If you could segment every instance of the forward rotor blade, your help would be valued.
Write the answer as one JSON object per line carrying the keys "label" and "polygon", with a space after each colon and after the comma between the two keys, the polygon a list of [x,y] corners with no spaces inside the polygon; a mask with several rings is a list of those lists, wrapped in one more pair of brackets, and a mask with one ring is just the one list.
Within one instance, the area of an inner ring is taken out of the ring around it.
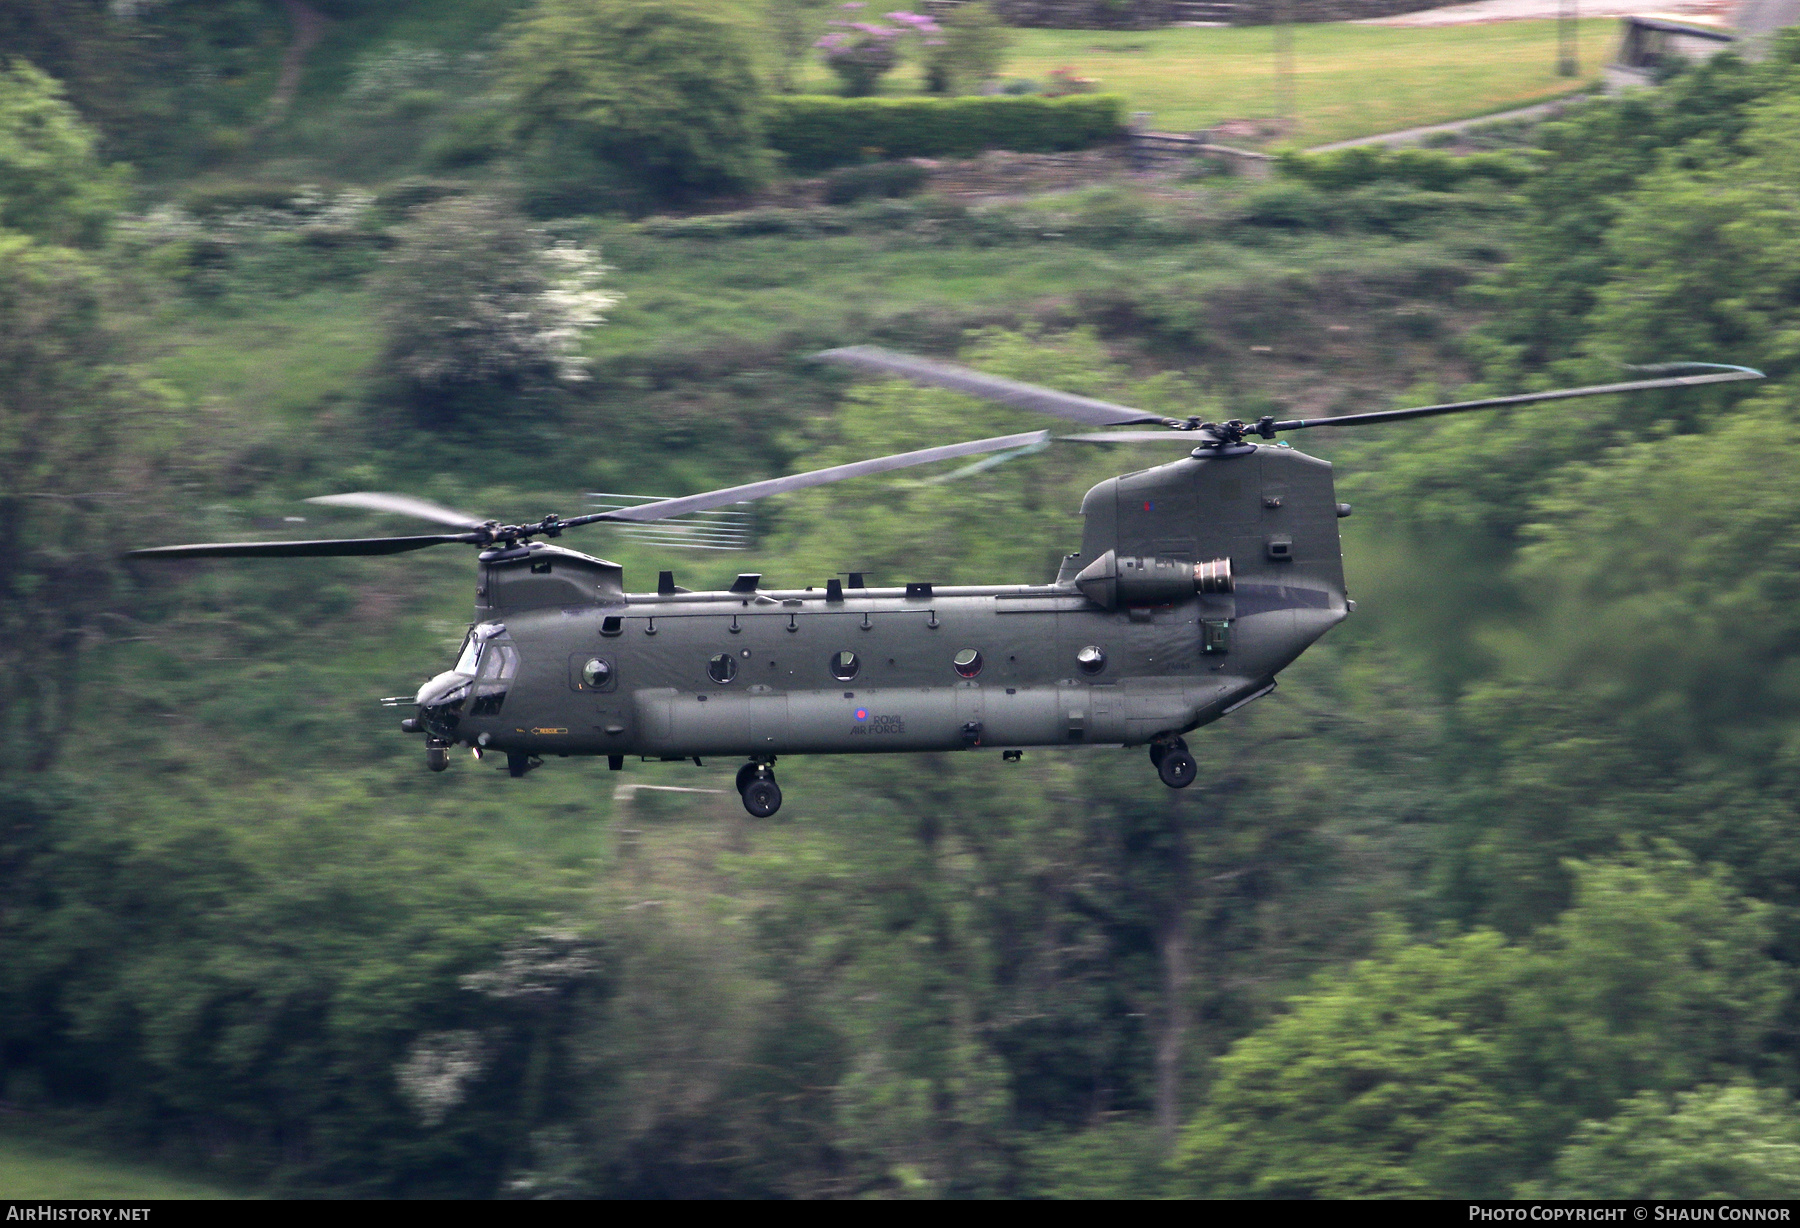
{"label": "forward rotor blade", "polygon": [[127,558],[167,559],[209,557],[324,557],[389,555],[446,543],[479,543],[482,539],[476,534],[444,535],[278,542],[206,543],[137,549],[127,552]]}
{"label": "forward rotor blade", "polygon": [[410,496],[381,492],[353,492],[344,494],[313,497],[304,501],[315,504],[391,512],[461,528],[481,528],[488,520]]}
{"label": "forward rotor blade", "polygon": [[856,477],[948,459],[1038,445],[1050,439],[1048,431],[1038,431],[917,450],[714,491],[575,518],[563,522],[568,526],[597,522],[650,522],[728,504],[743,502]]}
{"label": "forward rotor blade", "polygon": [[1174,443],[1189,447],[1205,442],[1208,437],[1196,432],[1163,430],[1159,431],[1123,431],[1057,436],[1053,442],[1104,443]]}
{"label": "forward rotor blade", "polygon": [[1127,407],[979,372],[959,365],[928,360],[871,346],[854,346],[819,352],[816,358],[881,373],[901,376],[919,383],[942,387],[1019,408],[1043,413],[1091,425],[1134,425],[1143,424],[1184,425],[1179,421]]}
{"label": "forward rotor blade", "polygon": [[[1274,431],[1288,431],[1315,427],[1375,424],[1481,409],[1529,404],[1556,400],[1623,393],[1660,388],[1692,386],[1764,378],[1765,374],[1752,368],[1731,366],[1711,374],[1671,377],[1514,395],[1453,403],[1325,418],[1280,421],[1273,424]],[[1718,367],[1724,364],[1677,364],[1692,367]]]}

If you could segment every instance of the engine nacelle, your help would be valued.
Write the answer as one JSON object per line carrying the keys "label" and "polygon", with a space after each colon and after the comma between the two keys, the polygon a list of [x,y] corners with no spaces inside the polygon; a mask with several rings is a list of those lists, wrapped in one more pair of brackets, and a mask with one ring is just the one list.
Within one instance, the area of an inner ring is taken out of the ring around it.
{"label": "engine nacelle", "polygon": [[1187,560],[1150,557],[1118,557],[1115,551],[1108,550],[1074,577],[1073,583],[1086,597],[1108,610],[1120,606],[1174,604],[1198,594],[1229,595],[1234,589],[1230,559],[1223,558],[1194,563]]}

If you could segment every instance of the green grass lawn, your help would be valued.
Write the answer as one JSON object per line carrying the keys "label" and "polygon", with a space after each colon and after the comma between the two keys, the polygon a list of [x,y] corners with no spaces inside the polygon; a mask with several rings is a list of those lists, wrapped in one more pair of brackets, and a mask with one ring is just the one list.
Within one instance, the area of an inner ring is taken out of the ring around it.
{"label": "green grass lawn", "polygon": [[[1573,80],[1556,75],[1557,38],[1555,21],[1523,21],[1431,28],[1394,28],[1343,23],[1304,24],[1294,27],[1295,106],[1300,126],[1292,138],[1308,145],[1486,114],[1555,98],[1595,75],[1613,50],[1617,25],[1611,18],[1580,22],[1581,72]],[[1054,68],[1068,66],[1126,98],[1131,110],[1151,112],[1155,128],[1177,132],[1203,128],[1223,120],[1264,118],[1275,114],[1272,28],[1175,28],[1140,32],[1018,29],[1004,76],[1043,81]],[[891,78],[895,93],[919,88],[909,65]],[[810,68],[806,88],[830,89],[831,79],[822,67]]]}
{"label": "green grass lawn", "polygon": [[378,353],[379,338],[370,326],[366,297],[358,292],[327,290],[289,298],[258,301],[253,316],[199,313],[184,305],[168,311],[157,321],[167,346],[151,366],[156,375],[194,397],[223,397],[271,411],[285,419],[305,419],[332,394],[351,388]]}
{"label": "green grass lawn", "polygon": [[215,1200],[241,1197],[224,1189],[169,1174],[144,1165],[107,1159],[70,1147],[26,1138],[15,1127],[0,1130],[0,1199],[150,1199]]}

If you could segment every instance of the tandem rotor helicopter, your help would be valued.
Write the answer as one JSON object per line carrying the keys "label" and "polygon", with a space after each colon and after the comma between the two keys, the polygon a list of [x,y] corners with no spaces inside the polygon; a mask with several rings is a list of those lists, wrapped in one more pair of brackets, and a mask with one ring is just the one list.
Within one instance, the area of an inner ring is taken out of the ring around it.
{"label": "tandem rotor helicopter", "polygon": [[1087,443],[1172,442],[1190,450],[1181,459],[1099,482],[1083,499],[1084,537],[1050,584],[868,587],[856,572],[819,590],[762,590],[760,574],[744,573],[724,592],[689,592],[662,571],[656,592],[626,592],[621,566],[544,541],[589,523],[643,526],[803,488],[925,463],[988,454],[988,464],[1049,445],[1049,431],[951,444],[678,498],[512,526],[402,495],[368,492],[317,497],[309,502],[411,515],[458,532],[341,540],[195,544],[132,550],[135,559],[389,555],[452,542],[478,547],[474,620],[455,663],[402,701],[417,707],[400,728],[424,738],[428,767],[441,772],[454,745],[505,755],[510,775],[519,778],[551,756],[605,756],[616,771],[629,755],[668,761],[742,756],[736,784],[750,815],[773,816],[783,799],[773,771],[778,755],[998,749],[1012,761],[1027,747],[1146,746],[1162,782],[1175,789],[1193,783],[1199,767],[1181,736],[1272,692],[1279,672],[1348,614],[1337,520],[1351,513],[1335,496],[1331,465],[1272,439],[1303,428],[1359,426],[1571,398],[1762,378],[1753,368],[1683,362],[1644,370],[1699,373],[1327,418],[1216,422],[1169,418],[874,347],[829,350],[817,357],[1099,427],[1149,427],[1060,437]]}

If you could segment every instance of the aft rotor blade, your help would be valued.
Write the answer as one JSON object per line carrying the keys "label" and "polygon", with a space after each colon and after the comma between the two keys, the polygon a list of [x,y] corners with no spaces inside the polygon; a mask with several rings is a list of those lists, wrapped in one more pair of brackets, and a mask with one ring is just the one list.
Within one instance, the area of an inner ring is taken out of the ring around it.
{"label": "aft rotor blade", "polygon": [[926,485],[937,485],[959,480],[992,469],[1017,458],[1046,450],[1053,441],[1047,437],[1038,442],[1016,449],[988,455],[982,459],[948,473],[925,479]]}
{"label": "aft rotor blade", "polygon": [[852,346],[820,352],[814,357],[875,372],[901,376],[919,383],[941,387],[1015,407],[1093,425],[1184,425],[1181,421],[1127,407],[983,373],[959,365],[930,360],[871,346]]}
{"label": "aft rotor blade", "polygon": [[[1679,376],[1523,394],[1428,406],[1325,418],[1276,421],[1272,429],[1278,432],[1316,427],[1376,424],[1481,409],[1522,405],[1555,400],[1624,393],[1661,388],[1681,387],[1766,378],[1765,374],[1752,368],[1731,366],[1710,374]],[[1678,364],[1695,367],[1724,364]]]}
{"label": "aft rotor blade", "polygon": [[205,543],[139,549],[127,552],[127,558],[169,559],[213,557],[322,557],[390,555],[446,543],[479,543],[483,539],[477,534],[444,535],[276,542]]}
{"label": "aft rotor blade", "polygon": [[313,497],[304,501],[315,504],[391,512],[461,528],[479,528],[488,523],[487,519],[438,505],[428,501],[405,495],[381,492],[353,492],[344,494]]}
{"label": "aft rotor blade", "polygon": [[901,468],[978,454],[1041,445],[1050,438],[1048,431],[1038,431],[917,450],[709,492],[569,519],[563,525],[568,526],[597,522],[641,522],[656,521],[683,514]]}

